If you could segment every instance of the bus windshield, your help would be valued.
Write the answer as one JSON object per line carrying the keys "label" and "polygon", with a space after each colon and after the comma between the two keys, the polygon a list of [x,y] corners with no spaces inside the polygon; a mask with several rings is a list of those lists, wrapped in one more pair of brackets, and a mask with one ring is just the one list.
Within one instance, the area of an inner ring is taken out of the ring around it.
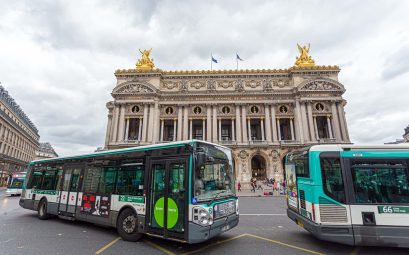
{"label": "bus windshield", "polygon": [[203,151],[205,160],[197,162],[195,172],[194,191],[194,195],[198,202],[203,201],[212,201],[213,199],[231,196],[235,196],[234,171],[231,150],[222,147],[203,144],[198,144]]}
{"label": "bus windshield", "polygon": [[25,178],[12,178],[9,184],[8,188],[16,188],[21,189],[23,185],[24,179]]}

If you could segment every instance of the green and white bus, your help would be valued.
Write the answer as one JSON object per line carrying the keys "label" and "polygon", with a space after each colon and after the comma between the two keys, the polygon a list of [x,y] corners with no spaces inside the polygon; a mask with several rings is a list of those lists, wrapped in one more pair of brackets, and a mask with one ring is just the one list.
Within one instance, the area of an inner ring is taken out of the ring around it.
{"label": "green and white bus", "polygon": [[399,145],[365,146],[349,145],[318,145],[292,152],[287,155],[285,162],[286,179],[287,213],[288,217],[320,239],[349,245],[368,246],[384,246],[409,247],[409,146]]}
{"label": "green and white bus", "polygon": [[26,174],[26,172],[19,172],[21,173],[16,173],[11,176],[8,181],[7,187],[6,194],[12,196],[17,195],[21,195],[22,193],[22,189]]}
{"label": "green and white bus", "polygon": [[136,241],[144,234],[187,243],[200,243],[233,228],[239,223],[238,199],[235,193],[235,174],[232,153],[229,148],[201,141],[191,140],[99,152],[87,155],[38,160],[30,163],[20,203],[21,207],[37,211],[39,219],[47,219],[51,214],[70,220],[80,220],[117,228],[118,233],[126,241]]}

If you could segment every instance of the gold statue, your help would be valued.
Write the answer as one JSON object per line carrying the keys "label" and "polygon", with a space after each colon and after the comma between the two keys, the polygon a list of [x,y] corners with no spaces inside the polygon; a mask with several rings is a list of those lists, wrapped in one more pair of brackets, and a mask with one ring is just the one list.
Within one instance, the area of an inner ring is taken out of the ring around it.
{"label": "gold statue", "polygon": [[149,58],[149,56],[152,50],[152,48],[150,49],[141,51],[139,48],[140,53],[142,54],[142,58],[138,60],[137,65],[136,63],[136,68],[139,70],[152,70],[155,66],[153,62],[153,59]]}
{"label": "gold statue", "polygon": [[309,56],[310,44],[308,44],[308,49],[306,45],[302,47],[297,43],[298,48],[300,53],[300,56],[295,58],[297,59],[296,60],[295,65],[301,67],[310,67],[315,65],[315,61]]}

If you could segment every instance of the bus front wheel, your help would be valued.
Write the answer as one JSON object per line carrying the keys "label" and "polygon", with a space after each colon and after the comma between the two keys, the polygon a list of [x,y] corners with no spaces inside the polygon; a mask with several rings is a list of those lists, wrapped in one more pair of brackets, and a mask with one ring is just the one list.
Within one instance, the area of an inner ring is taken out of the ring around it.
{"label": "bus front wheel", "polygon": [[118,233],[123,240],[128,241],[138,241],[141,237],[142,236],[138,231],[138,223],[137,216],[132,209],[128,208],[124,210],[120,213],[120,214],[117,221],[117,229]]}
{"label": "bus front wheel", "polygon": [[44,198],[43,200],[41,200],[38,206],[38,218],[42,220],[45,220],[49,218],[49,214],[47,212],[47,202]]}

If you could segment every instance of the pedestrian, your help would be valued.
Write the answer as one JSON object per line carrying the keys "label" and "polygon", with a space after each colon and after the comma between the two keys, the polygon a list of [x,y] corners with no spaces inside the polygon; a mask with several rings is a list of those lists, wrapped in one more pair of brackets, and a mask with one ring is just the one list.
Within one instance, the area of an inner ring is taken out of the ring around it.
{"label": "pedestrian", "polygon": [[256,193],[254,192],[256,192],[255,188],[256,188],[255,178],[253,178],[251,182],[252,190],[252,192]]}
{"label": "pedestrian", "polygon": [[279,181],[277,181],[277,189],[279,194],[282,194],[281,189],[281,182]]}
{"label": "pedestrian", "polygon": [[273,191],[277,191],[277,181],[274,181],[273,187]]}
{"label": "pedestrian", "polygon": [[238,185],[238,192],[241,192],[241,184],[239,180]]}
{"label": "pedestrian", "polygon": [[263,189],[261,184],[261,180],[257,180],[257,190],[261,189],[262,191]]}

